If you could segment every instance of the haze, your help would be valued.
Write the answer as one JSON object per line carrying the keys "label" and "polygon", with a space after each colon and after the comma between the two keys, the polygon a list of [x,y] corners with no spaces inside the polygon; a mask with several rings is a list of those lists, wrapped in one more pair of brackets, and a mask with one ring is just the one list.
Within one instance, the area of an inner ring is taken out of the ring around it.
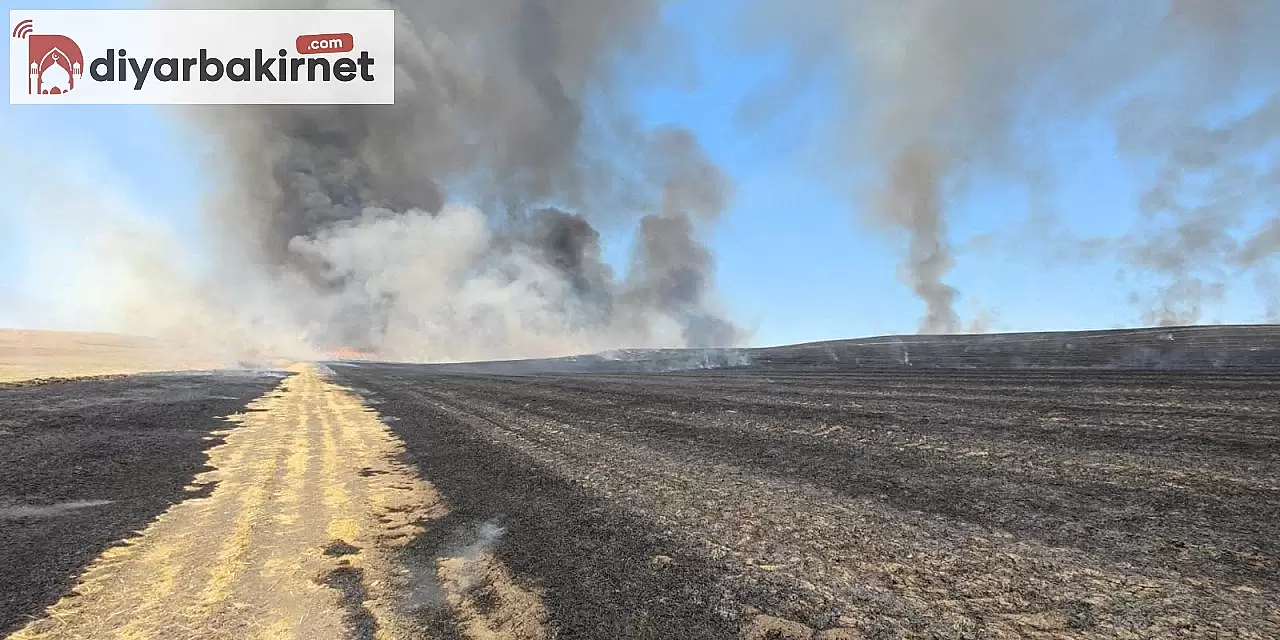
{"label": "haze", "polygon": [[[945,333],[1280,320],[1277,132],[1280,128],[1275,38],[1280,8],[1266,1],[1080,2],[731,2],[442,0],[398,7],[405,24],[397,36],[398,94],[394,108],[6,108],[0,120],[1,184],[10,197],[0,206],[0,325],[118,332],[184,340],[245,360],[354,352],[406,360],[437,361],[552,356],[620,348],[770,344],[883,333]],[[244,2],[235,7],[331,6],[327,3]],[[140,7],[100,2],[83,8]]]}

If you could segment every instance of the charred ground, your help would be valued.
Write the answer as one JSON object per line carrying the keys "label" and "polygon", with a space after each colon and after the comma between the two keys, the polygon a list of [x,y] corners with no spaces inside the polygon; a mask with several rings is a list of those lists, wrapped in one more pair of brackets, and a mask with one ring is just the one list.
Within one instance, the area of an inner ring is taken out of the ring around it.
{"label": "charred ground", "polygon": [[432,372],[496,374],[660,373],[703,369],[750,368],[774,370],[835,371],[870,368],[953,369],[1064,369],[1160,371],[1280,371],[1280,325],[1227,325],[1082,331],[959,335],[890,336],[806,343],[765,348],[624,350],[599,354],[556,358],[432,365]]}
{"label": "charred ground", "polygon": [[[1274,636],[1280,629],[1274,606],[1280,586],[1280,550],[1271,531],[1280,517],[1280,329],[1261,325],[988,336],[893,337],[746,350],[628,352],[566,359],[431,366],[354,364],[334,367],[341,380],[363,392],[405,442],[424,476],[457,506],[456,527],[500,521],[508,532],[498,551],[519,578],[546,589],[551,618],[562,637],[810,637],[1031,637]],[[439,553],[449,533],[439,530],[411,548],[421,562]]]}
{"label": "charred ground", "polygon": [[72,587],[79,572],[104,550],[142,528],[171,505],[196,494],[183,489],[205,465],[204,450],[220,441],[212,432],[232,426],[221,418],[242,410],[247,402],[276,386],[280,376],[272,374],[228,373],[224,374],[152,374],[91,379],[45,381],[39,384],[0,384],[0,635],[8,632],[43,609]]}
{"label": "charred ground", "polygon": [[[766,369],[662,375],[520,376],[438,375],[395,367],[340,368],[340,378],[367,393],[408,446],[425,478],[466,509],[464,522],[496,520],[510,531],[498,551],[521,579],[543,587],[561,637],[732,637],[744,628],[778,628],[786,638],[839,628],[850,637],[1083,637],[1209,635],[1270,638],[1280,631],[1274,608],[1280,575],[1274,525],[1280,521],[1280,381],[1271,375],[1057,371],[943,371],[774,372]],[[437,540],[429,537],[413,550],[424,559],[440,552]]]}
{"label": "charred ground", "polygon": [[[515,585],[539,596],[546,607],[545,629],[561,638],[1274,637],[1280,633],[1280,549],[1273,530],[1280,517],[1280,330],[1270,326],[1002,336],[885,338],[755,350],[627,353],[546,361],[437,366],[361,363],[333,363],[333,380],[358,391],[405,443],[407,459],[449,507],[401,552],[424,637],[466,637],[464,628],[440,598],[431,570],[438,559],[475,546],[479,530]],[[110,381],[0,388],[6,441],[28,453],[4,459],[4,496],[57,489],[59,499],[104,497],[118,502],[54,517],[7,520],[0,549],[6,621],[38,613],[41,600],[19,576],[35,570],[42,590],[63,589],[93,552],[179,496],[215,413],[230,413],[272,382],[240,381],[236,391],[165,392],[150,375]],[[176,462],[124,466],[147,499],[121,500],[94,489],[111,458],[93,444],[110,433],[112,446]],[[160,431],[119,428],[128,422],[184,434],[157,444]],[[89,537],[57,533],[101,524],[113,523]],[[195,389],[199,381],[174,378],[182,389]]]}

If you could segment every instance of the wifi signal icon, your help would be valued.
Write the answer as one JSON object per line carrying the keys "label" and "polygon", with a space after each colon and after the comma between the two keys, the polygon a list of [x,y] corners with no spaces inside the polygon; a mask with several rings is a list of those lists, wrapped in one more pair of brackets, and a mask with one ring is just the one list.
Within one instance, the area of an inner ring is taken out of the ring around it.
{"label": "wifi signal icon", "polygon": [[19,22],[12,31],[12,37],[20,39],[25,39],[33,32],[33,21],[29,19]]}

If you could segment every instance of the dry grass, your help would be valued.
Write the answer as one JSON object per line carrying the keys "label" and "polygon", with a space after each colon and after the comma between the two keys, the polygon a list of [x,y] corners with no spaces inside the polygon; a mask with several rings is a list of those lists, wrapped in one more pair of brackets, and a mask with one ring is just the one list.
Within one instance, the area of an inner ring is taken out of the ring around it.
{"label": "dry grass", "polygon": [[[105,552],[86,569],[73,592],[48,608],[44,616],[11,635],[14,640],[104,638],[135,640],[146,638],[229,638],[267,637],[393,639],[419,637],[397,607],[408,579],[395,565],[396,540],[420,533],[430,519],[448,515],[437,492],[397,459],[404,449],[373,409],[365,406],[355,394],[325,379],[313,367],[302,365],[275,390],[248,404],[247,411],[227,418],[238,426],[225,432],[225,440],[208,451],[208,470],[195,477],[192,486],[214,486],[208,496],[175,504],[125,545]],[[402,519],[385,517],[394,511],[412,519],[411,530]],[[499,635],[490,637],[521,639],[534,636]]]}
{"label": "dry grass", "polygon": [[0,382],[14,382],[53,378],[70,378],[171,370],[187,370],[221,368],[231,364],[211,355],[189,347],[143,338],[113,334],[31,330],[0,329]]}

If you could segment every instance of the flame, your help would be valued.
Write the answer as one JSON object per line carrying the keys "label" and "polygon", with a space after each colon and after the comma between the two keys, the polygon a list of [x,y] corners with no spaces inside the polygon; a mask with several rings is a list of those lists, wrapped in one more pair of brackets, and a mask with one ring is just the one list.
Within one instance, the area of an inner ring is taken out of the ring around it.
{"label": "flame", "polygon": [[380,356],[376,353],[372,352],[364,351],[349,347],[340,347],[325,353],[326,357],[334,359],[355,360],[379,360]]}

